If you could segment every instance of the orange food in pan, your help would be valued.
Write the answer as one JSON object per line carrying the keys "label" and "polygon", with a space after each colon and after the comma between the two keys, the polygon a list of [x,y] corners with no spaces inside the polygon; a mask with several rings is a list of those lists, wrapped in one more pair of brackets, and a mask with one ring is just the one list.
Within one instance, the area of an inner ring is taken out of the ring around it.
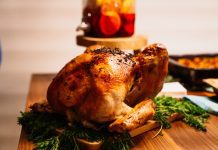
{"label": "orange food in pan", "polygon": [[213,56],[215,57],[200,57],[186,58],[182,58],[178,59],[178,63],[187,67],[197,69],[214,69],[218,68],[218,56]]}

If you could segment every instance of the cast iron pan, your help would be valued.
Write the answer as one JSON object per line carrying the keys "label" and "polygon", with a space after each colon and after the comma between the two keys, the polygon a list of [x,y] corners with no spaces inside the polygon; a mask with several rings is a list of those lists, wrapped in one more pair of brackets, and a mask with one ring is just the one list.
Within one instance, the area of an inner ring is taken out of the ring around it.
{"label": "cast iron pan", "polygon": [[218,69],[198,69],[190,68],[186,66],[179,64],[177,60],[180,58],[186,58],[203,57],[211,57],[218,56],[218,52],[217,54],[207,54],[189,55],[174,55],[170,56],[169,61],[169,73],[176,77],[180,78],[183,82],[187,83],[198,84],[202,84],[202,79],[211,78],[218,78]]}

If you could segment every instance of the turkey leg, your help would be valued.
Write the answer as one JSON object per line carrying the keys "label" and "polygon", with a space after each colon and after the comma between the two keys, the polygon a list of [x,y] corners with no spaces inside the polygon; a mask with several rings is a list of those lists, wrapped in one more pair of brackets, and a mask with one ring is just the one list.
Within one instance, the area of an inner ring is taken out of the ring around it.
{"label": "turkey leg", "polygon": [[155,105],[152,100],[153,99],[145,99],[138,104],[127,114],[120,118],[119,118],[109,125],[109,131],[113,132],[114,131],[121,133],[127,131],[132,130],[144,124],[146,121],[151,119],[155,113]]}

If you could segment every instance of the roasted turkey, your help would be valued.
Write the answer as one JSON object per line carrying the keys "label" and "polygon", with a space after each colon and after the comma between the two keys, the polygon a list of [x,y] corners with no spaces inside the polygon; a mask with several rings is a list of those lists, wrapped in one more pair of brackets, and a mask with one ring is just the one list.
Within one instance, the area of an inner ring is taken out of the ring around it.
{"label": "roasted turkey", "polygon": [[92,46],[86,49],[84,53],[78,56],[65,65],[53,80],[48,88],[47,95],[47,99],[52,108],[57,112],[66,114],[68,118],[71,122],[75,121],[79,122],[88,127],[95,128],[95,124],[109,123],[109,130],[111,131],[122,132],[133,129],[145,123],[147,120],[152,118],[155,112],[155,106],[153,103],[152,98],[157,95],[162,88],[164,80],[168,70],[168,56],[166,48],[161,44],[153,44],[148,46],[142,51],[133,54],[117,49],[109,48],[101,46]]}

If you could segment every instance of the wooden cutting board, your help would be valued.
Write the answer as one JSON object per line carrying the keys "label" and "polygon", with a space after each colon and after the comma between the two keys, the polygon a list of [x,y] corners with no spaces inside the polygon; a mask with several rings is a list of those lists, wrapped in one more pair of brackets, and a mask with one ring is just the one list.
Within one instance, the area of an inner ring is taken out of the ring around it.
{"label": "wooden cutting board", "polygon": [[[187,149],[194,150],[192,149],[201,150],[218,150],[218,117],[213,115],[212,114],[207,123],[206,123],[208,131],[206,132],[200,132],[188,126],[184,123],[180,121],[174,122],[171,129],[167,129],[163,130],[163,136],[158,136],[152,140],[152,137],[157,133],[158,129],[153,130],[135,137],[133,139],[135,146],[133,150],[147,149],[150,150],[174,150]],[[26,103],[26,107],[25,111],[28,111],[28,107],[36,102],[40,102],[46,99],[46,94],[47,88],[49,84],[54,76],[54,74],[33,74],[31,80],[30,87]],[[20,139],[18,146],[18,150],[33,150],[33,144],[26,139],[26,134],[22,128]],[[205,95],[205,93],[196,93],[194,94]]]}
{"label": "wooden cutting board", "polygon": [[114,48],[119,48],[125,50],[135,50],[140,49],[146,46],[148,42],[148,38],[144,36],[140,35],[136,35],[129,37],[125,37],[107,38],[101,38],[89,37],[81,35],[78,35],[76,38],[77,43],[78,45],[87,47],[93,45],[102,45]]}

